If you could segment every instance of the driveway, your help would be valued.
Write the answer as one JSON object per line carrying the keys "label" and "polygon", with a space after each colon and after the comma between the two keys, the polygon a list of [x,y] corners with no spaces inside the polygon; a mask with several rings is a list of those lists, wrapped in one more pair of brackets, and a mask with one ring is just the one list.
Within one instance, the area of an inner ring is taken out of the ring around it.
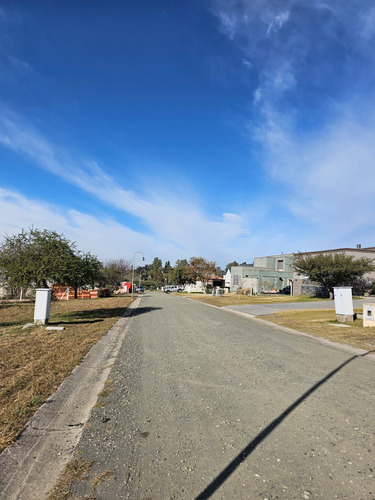
{"label": "driveway", "polygon": [[[285,303],[273,304],[251,305],[241,305],[227,306],[224,308],[236,310],[253,316],[269,315],[282,310],[303,310],[326,309],[335,309],[334,301],[315,301],[311,302],[305,302]],[[353,304],[354,308],[362,308],[364,303],[375,303],[375,297],[364,299],[357,299],[353,300]]]}

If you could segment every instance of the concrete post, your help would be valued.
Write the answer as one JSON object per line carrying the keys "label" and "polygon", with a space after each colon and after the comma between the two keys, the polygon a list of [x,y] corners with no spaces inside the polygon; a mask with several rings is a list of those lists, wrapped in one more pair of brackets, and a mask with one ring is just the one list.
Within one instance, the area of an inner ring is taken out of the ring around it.
{"label": "concrete post", "polygon": [[50,306],[51,302],[52,290],[50,289],[36,289],[36,293],[34,315],[34,323],[37,325],[44,325],[48,323],[49,316],[50,312]]}
{"label": "concrete post", "polygon": [[354,316],[352,296],[352,287],[334,287],[334,295],[336,315],[339,322],[350,322],[354,320]]}

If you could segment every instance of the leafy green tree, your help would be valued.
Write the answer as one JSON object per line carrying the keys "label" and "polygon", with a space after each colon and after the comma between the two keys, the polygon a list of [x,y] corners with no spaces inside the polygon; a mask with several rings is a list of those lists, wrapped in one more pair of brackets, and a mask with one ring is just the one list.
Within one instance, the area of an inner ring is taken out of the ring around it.
{"label": "leafy green tree", "polygon": [[171,281],[173,284],[182,285],[186,284],[188,281],[188,277],[186,273],[186,272],[188,265],[188,261],[185,259],[181,260],[177,260],[174,267],[173,267],[171,275]]}
{"label": "leafy green tree", "polygon": [[135,270],[134,277],[135,275],[135,280],[138,280],[138,282],[146,287],[150,288],[154,286],[154,285],[150,277],[150,273],[151,265],[147,264],[143,266],[138,266]]}
{"label": "leafy green tree", "polygon": [[[104,263],[102,271],[103,277],[103,285],[107,287],[112,291],[118,290],[122,281],[131,280],[131,263],[123,259],[111,259],[113,260],[108,260]],[[139,268],[137,268],[135,273],[139,275]]]}
{"label": "leafy green tree", "polygon": [[20,234],[10,236],[6,236],[4,241],[0,247],[0,267],[3,277],[5,286],[9,287],[10,289],[35,287],[36,288],[47,287],[48,282],[60,280],[68,260],[72,258],[76,251],[75,244],[69,241],[61,235],[53,231],[45,230],[32,229],[27,231],[23,230]]}
{"label": "leafy green tree", "polygon": [[173,269],[170,263],[170,261],[166,261],[163,269],[164,285],[166,285],[171,284],[172,280],[171,281],[172,275],[172,273]]}
{"label": "leafy green tree", "polygon": [[163,269],[162,262],[158,257],[155,257],[152,264],[150,268],[150,278],[154,285],[154,286],[159,287],[163,286],[164,282],[163,273],[162,274]]}
{"label": "leafy green tree", "polygon": [[352,286],[356,280],[363,277],[364,274],[375,270],[374,262],[369,258],[363,257],[355,259],[354,256],[343,253],[326,254],[306,255],[299,253],[294,256],[293,265],[294,270],[299,273],[308,276],[311,281],[316,282],[327,288],[333,294],[333,288],[339,286]]}
{"label": "leafy green tree", "polygon": [[78,288],[89,286],[93,288],[103,281],[102,266],[101,262],[96,257],[89,253],[83,253],[79,252],[64,261],[64,267],[61,271],[59,282],[74,289],[75,293],[75,298],[77,298]]}
{"label": "leafy green tree", "polygon": [[186,269],[186,275],[189,282],[195,282],[199,280],[206,282],[208,278],[209,278],[216,274],[217,270],[216,262],[209,261],[201,257],[191,257],[189,264]]}
{"label": "leafy green tree", "polygon": [[187,259],[177,259],[175,263],[175,267],[187,267],[189,264]]}
{"label": "leafy green tree", "polygon": [[23,230],[19,235],[6,236],[0,247],[0,272],[5,286],[11,290],[15,290],[31,288],[45,288],[53,282],[77,287],[89,284],[99,279],[101,265],[97,258],[89,254],[84,254],[77,251],[75,243],[70,242],[62,235],[46,229],[42,230],[32,228],[27,231]]}

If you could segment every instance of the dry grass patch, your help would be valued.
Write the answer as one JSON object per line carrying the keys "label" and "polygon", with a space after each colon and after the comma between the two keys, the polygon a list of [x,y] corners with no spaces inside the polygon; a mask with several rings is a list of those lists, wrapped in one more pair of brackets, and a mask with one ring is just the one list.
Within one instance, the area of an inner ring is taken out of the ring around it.
{"label": "dry grass patch", "polygon": [[[338,323],[336,319],[336,314],[334,310],[299,310],[297,311],[281,311],[268,316],[264,319],[268,321],[299,331],[304,332],[317,337],[321,337],[336,342],[346,344],[369,351],[375,349],[375,329],[371,328],[364,328],[362,319],[357,319],[353,322],[347,323],[349,327],[334,326],[331,324],[342,325],[342,323]],[[363,310],[357,310],[360,314]]]}
{"label": "dry grass patch", "polygon": [[113,477],[114,477],[114,470],[107,470],[95,477],[91,482],[91,483],[94,488],[104,482],[107,481]]}
{"label": "dry grass patch", "polygon": [[[87,480],[87,475],[93,463],[91,460],[86,460],[78,458],[75,458],[67,464],[62,472],[56,485],[50,493],[49,491],[48,500],[68,500],[72,498],[69,490],[73,481],[81,480]],[[86,500],[90,499],[96,499],[92,496],[90,497],[86,497]]]}
{"label": "dry grass patch", "polygon": [[294,296],[278,294],[260,295],[248,296],[235,293],[229,293],[221,296],[203,295],[197,295],[189,294],[186,296],[190,299],[196,300],[204,303],[222,307],[236,305],[256,305],[276,303],[308,302],[320,300],[330,300],[305,296]]}
{"label": "dry grass patch", "polygon": [[113,381],[107,379],[104,383],[104,387],[103,389],[98,395],[99,398],[104,398],[108,397],[111,392],[113,392],[114,388],[113,385]]}
{"label": "dry grass patch", "polygon": [[24,324],[33,322],[34,303],[1,303],[0,309],[0,451],[9,445],[19,434],[27,422],[44,401],[48,399],[75,367],[85,356],[94,344],[104,335],[121,315],[132,301],[132,297],[113,297],[109,298],[52,302],[49,326],[65,326],[65,331],[47,331],[43,326],[22,330]]}

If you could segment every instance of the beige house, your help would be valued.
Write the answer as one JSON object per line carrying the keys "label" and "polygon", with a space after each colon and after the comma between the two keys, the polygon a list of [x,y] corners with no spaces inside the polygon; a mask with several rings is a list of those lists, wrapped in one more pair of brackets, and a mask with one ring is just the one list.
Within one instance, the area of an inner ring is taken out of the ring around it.
{"label": "beige house", "polygon": [[[349,247],[334,249],[305,252],[300,253],[305,256],[324,254],[335,254],[342,253],[353,256],[355,258],[367,257],[373,260],[375,265],[375,247],[363,247],[359,244],[354,248]],[[293,280],[293,295],[309,294],[309,287],[312,294],[316,292],[317,285],[312,284],[307,278],[302,276],[297,273],[294,273]],[[375,281],[375,272],[371,272],[364,275],[364,279],[372,281]]]}

